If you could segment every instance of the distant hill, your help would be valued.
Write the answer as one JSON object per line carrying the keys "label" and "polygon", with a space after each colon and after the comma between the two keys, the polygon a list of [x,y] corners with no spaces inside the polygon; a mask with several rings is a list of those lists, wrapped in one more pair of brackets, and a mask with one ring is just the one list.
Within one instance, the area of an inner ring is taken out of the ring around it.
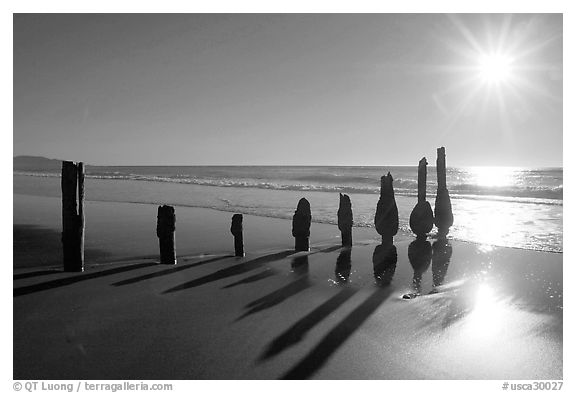
{"label": "distant hill", "polygon": [[36,171],[41,172],[57,172],[61,171],[62,160],[45,158],[46,157],[32,156],[18,156],[13,158],[13,171],[28,171],[32,172]]}

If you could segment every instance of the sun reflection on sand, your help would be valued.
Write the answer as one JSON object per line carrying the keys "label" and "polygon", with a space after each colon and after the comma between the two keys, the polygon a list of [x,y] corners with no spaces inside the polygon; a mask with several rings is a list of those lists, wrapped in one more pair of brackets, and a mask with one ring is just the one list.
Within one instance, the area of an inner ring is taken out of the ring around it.
{"label": "sun reflection on sand", "polygon": [[501,375],[513,375],[526,367],[536,367],[541,362],[561,365],[556,357],[544,353],[543,348],[550,345],[544,333],[553,325],[553,316],[536,312],[517,305],[513,298],[505,294],[506,290],[488,277],[482,277],[479,283],[469,279],[453,290],[435,295],[421,306],[427,311],[429,325],[437,335],[437,340],[427,348],[433,360],[444,367],[453,367],[463,372],[485,378]]}
{"label": "sun reflection on sand", "polygon": [[478,287],[473,295],[473,309],[464,320],[462,328],[462,335],[470,337],[468,338],[477,342],[479,340],[488,341],[495,335],[502,333],[502,330],[506,328],[506,316],[509,309],[509,305],[499,298],[492,287],[488,284],[482,283]]}

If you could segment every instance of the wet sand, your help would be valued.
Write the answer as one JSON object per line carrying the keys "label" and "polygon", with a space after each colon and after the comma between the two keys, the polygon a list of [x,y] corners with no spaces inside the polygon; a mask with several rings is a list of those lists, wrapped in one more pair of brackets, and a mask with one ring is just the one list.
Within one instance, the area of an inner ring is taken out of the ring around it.
{"label": "wet sand", "polygon": [[[290,221],[252,216],[244,217],[245,259],[233,258],[233,238],[229,232],[231,213],[195,208],[177,208],[177,266],[158,265],[156,229],[156,205],[87,201],[86,271],[80,274],[60,272],[60,199],[14,194],[14,379],[275,379],[279,378],[360,379],[562,379],[562,254],[490,247],[454,241],[415,243],[412,237],[395,238],[394,248],[380,247],[375,230],[355,228],[353,249],[341,249],[337,226],[312,223],[311,252],[294,253]],[[421,275],[419,291],[412,282]]]}

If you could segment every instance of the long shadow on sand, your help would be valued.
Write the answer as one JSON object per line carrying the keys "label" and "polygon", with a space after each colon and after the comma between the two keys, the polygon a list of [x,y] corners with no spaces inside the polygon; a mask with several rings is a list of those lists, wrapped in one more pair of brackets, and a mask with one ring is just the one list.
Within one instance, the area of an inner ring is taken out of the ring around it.
{"label": "long shadow on sand", "polygon": [[391,244],[382,244],[375,247],[373,255],[374,275],[378,288],[373,293],[351,312],[323,338],[317,346],[302,360],[282,377],[282,379],[305,379],[309,378],[321,368],[324,364],[336,351],[378,308],[393,292],[392,288],[390,285],[393,278],[397,263],[397,251],[395,246]]}
{"label": "long shadow on sand", "polygon": [[248,272],[258,268],[266,263],[267,263],[283,259],[297,252],[293,250],[287,250],[275,254],[267,255],[233,266],[219,270],[210,274],[174,287],[163,292],[165,294],[179,291],[196,287],[216,281]]}
{"label": "long shadow on sand", "polygon": [[293,279],[285,286],[276,290],[271,293],[251,302],[245,306],[248,310],[242,315],[235,320],[237,321],[243,319],[250,315],[272,307],[279,304],[290,297],[295,295],[312,286],[307,276],[309,271],[308,255],[302,255],[294,258],[291,263],[292,272],[291,272]]}
{"label": "long shadow on sand", "polygon": [[258,360],[263,361],[277,355],[286,349],[296,344],[302,340],[307,332],[327,317],[357,292],[357,288],[345,287],[335,295],[309,313],[276,338],[270,343],[265,351]]}
{"label": "long shadow on sand", "polygon": [[143,263],[139,264],[134,264],[120,267],[92,273],[77,273],[73,276],[36,284],[24,287],[14,288],[13,295],[15,297],[60,287],[92,279],[111,275],[130,271],[143,268],[157,265],[157,263]]}
{"label": "long shadow on sand", "polygon": [[355,309],[343,320],[329,332],[311,352],[302,360],[282,377],[282,379],[306,379],[310,377],[319,370],[330,357],[370,316],[392,293],[392,289],[388,287],[384,288],[378,288],[362,303]]}
{"label": "long shadow on sand", "polygon": [[250,303],[245,307],[249,309],[244,314],[237,318],[237,321],[256,313],[273,307],[281,303],[290,297],[295,295],[305,290],[312,285],[307,276],[303,276],[288,284],[281,288]]}
{"label": "long shadow on sand", "polygon": [[336,245],[334,246],[328,247],[324,249],[322,249],[315,251],[314,251],[309,254],[322,253],[329,253],[337,250],[342,248],[342,246],[340,245]]}
{"label": "long shadow on sand", "polygon": [[[50,228],[34,225],[17,224],[13,226],[13,264],[14,268],[47,266],[61,265],[63,256],[62,251],[61,232]],[[90,248],[85,248],[84,256],[86,261],[101,260],[107,258],[110,254],[102,250]]]}
{"label": "long shadow on sand", "polygon": [[191,264],[176,267],[148,274],[141,276],[131,278],[117,282],[112,284],[114,286],[121,286],[135,283],[158,277],[160,277],[179,272],[195,267],[233,257],[232,255],[227,255],[206,260]]}
{"label": "long shadow on sand", "polygon": [[17,280],[35,277],[49,275],[53,274],[62,273],[62,271],[60,270],[42,270],[38,271],[35,271],[17,274],[13,274],[13,280]]}
{"label": "long shadow on sand", "polygon": [[293,258],[291,264],[293,280],[285,286],[246,305],[247,311],[237,319],[237,321],[243,319],[248,316],[253,314],[275,306],[281,303],[290,297],[295,295],[307,289],[312,285],[308,277],[309,269],[309,264],[308,255],[302,255]]}
{"label": "long shadow on sand", "polygon": [[265,279],[274,275],[276,274],[271,270],[266,270],[250,276],[228,285],[227,285],[221,288],[224,289],[231,288],[233,287],[258,281]]}

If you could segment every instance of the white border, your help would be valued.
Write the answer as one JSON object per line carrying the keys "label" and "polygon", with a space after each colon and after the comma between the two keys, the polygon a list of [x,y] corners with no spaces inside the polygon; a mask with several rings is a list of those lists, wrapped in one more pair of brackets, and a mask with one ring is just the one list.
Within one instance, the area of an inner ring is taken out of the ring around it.
{"label": "white border", "polygon": [[[574,209],[571,201],[574,201],[573,185],[574,153],[571,148],[575,146],[573,133],[575,108],[574,91],[575,82],[571,70],[576,70],[574,59],[575,2],[566,0],[522,0],[484,0],[475,2],[447,0],[393,1],[330,1],[294,0],[287,2],[259,1],[165,1],[130,1],[108,0],[93,2],[67,1],[13,1],[3,2],[1,23],[2,35],[2,90],[3,96],[1,109],[4,126],[2,133],[2,178],[5,183],[2,195],[3,206],[13,206],[12,195],[12,163],[13,141],[12,128],[12,12],[146,12],[170,12],[285,13],[320,12],[324,13],[359,12],[384,12],[388,13],[405,12],[488,12],[539,13],[564,13],[564,181],[564,222],[570,223],[564,227],[564,277],[568,278],[564,287],[564,313],[565,317],[564,340],[564,390],[569,389],[574,358],[570,349],[576,347],[572,335],[574,331],[573,314],[574,291],[571,284],[576,274],[574,265],[573,228]],[[275,389],[285,390],[297,388],[314,389],[327,384],[330,390],[343,391],[352,388],[391,388],[395,391],[405,391],[415,389],[444,392],[469,390],[476,391],[501,391],[501,381],[379,381],[357,382],[289,382],[277,383],[273,381],[256,382],[210,381],[175,381],[175,391],[194,391],[199,392],[210,389],[233,389],[268,390],[273,383]],[[7,384],[2,391],[12,391],[12,322],[6,317],[3,325],[2,382]],[[12,312],[12,276],[6,271],[2,276],[2,311],[7,314]],[[8,252],[3,264],[12,266],[12,228],[5,222],[1,229],[2,244]]]}

